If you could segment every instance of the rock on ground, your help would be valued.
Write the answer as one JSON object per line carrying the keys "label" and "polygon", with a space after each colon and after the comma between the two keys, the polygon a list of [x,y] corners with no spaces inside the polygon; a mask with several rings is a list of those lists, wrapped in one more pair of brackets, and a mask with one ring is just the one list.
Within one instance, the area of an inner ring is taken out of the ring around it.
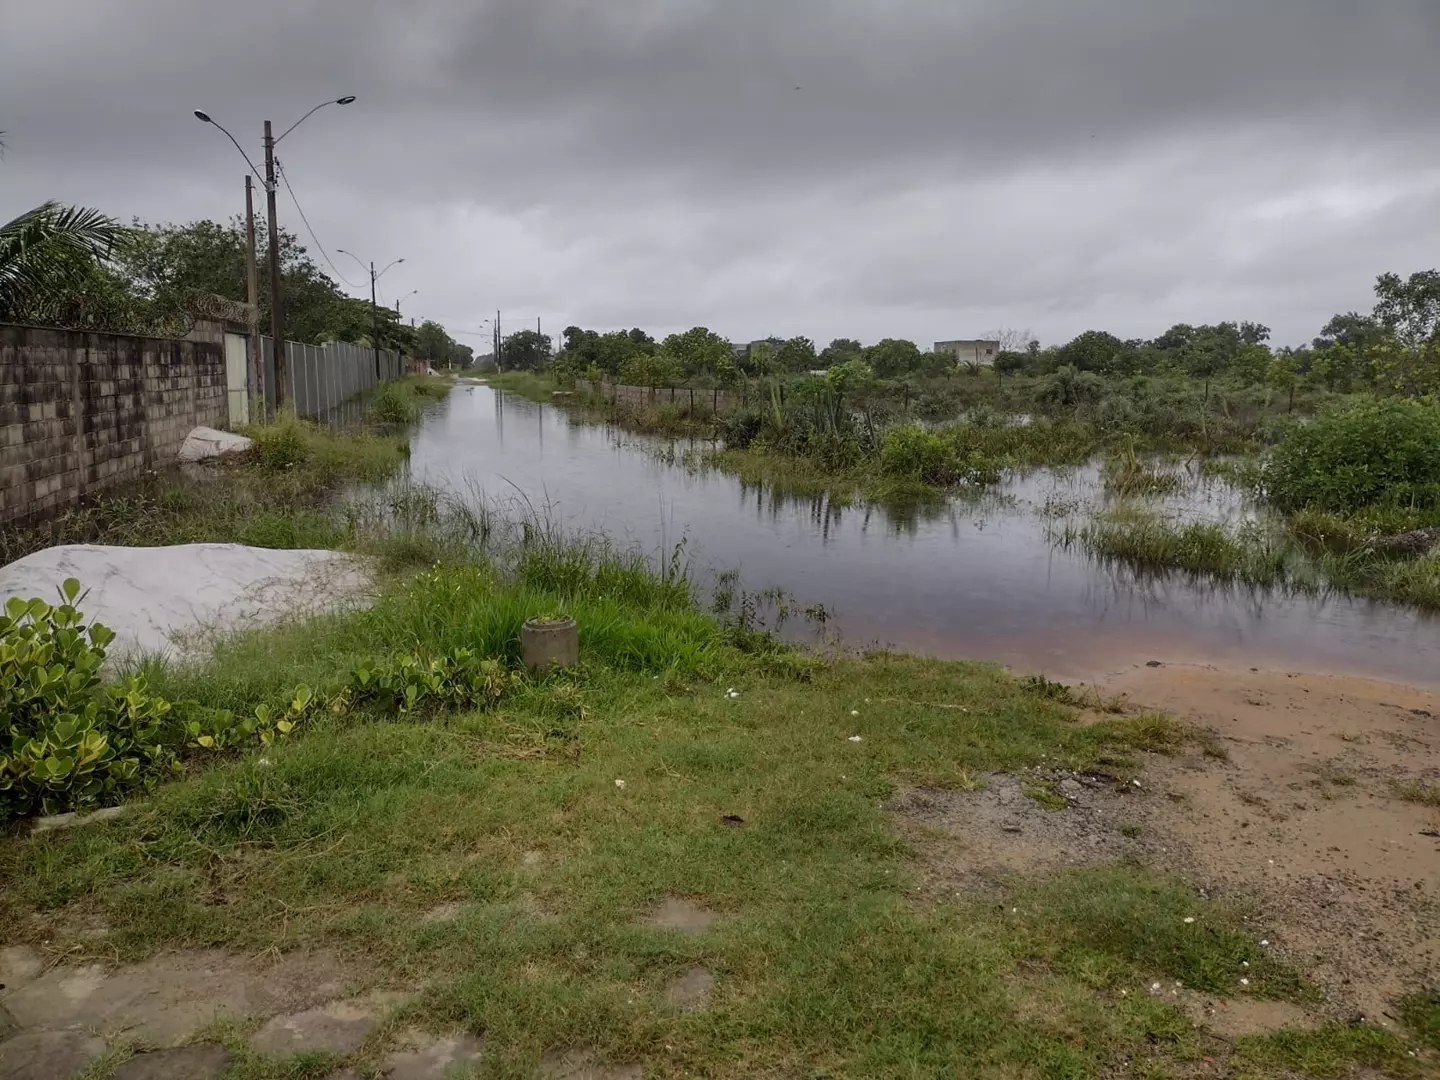
{"label": "rock on ground", "polygon": [[247,451],[252,447],[252,441],[247,437],[202,426],[194,429],[190,432],[182,445],[178,455],[181,462],[195,462]]}
{"label": "rock on ground", "polygon": [[169,653],[184,658],[201,654],[219,636],[276,622],[288,616],[310,614],[365,602],[372,588],[366,564],[352,555],[324,550],[275,550],[232,544],[195,544],[152,548],[65,544],[37,552],[0,569],[0,603],[12,596],[57,600],[59,587],[66,578],[77,578],[87,592],[79,606],[89,622],[100,622],[117,633],[110,656]]}

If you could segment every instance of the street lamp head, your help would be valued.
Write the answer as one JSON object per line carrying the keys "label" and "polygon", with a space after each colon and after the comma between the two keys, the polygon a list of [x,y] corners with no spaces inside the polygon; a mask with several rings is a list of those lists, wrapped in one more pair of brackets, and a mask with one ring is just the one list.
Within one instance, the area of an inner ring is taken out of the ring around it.
{"label": "street lamp head", "polygon": [[336,100],[336,104],[341,105],[347,105],[353,103],[357,98],[353,95],[347,95]]}
{"label": "street lamp head", "polygon": [[200,121],[208,123],[213,123],[210,116],[206,113],[200,110],[194,110],[194,114]]}

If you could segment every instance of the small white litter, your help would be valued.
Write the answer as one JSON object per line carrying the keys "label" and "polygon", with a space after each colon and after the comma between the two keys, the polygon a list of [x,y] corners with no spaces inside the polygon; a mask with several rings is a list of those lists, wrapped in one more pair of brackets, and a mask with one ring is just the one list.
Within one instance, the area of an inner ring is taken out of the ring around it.
{"label": "small white litter", "polygon": [[613,782],[618,789],[624,789],[626,786],[626,781],[623,779],[617,779]]}
{"label": "small white litter", "polygon": [[863,741],[862,736],[858,735],[853,736],[849,737],[848,741],[855,743],[859,743]]}

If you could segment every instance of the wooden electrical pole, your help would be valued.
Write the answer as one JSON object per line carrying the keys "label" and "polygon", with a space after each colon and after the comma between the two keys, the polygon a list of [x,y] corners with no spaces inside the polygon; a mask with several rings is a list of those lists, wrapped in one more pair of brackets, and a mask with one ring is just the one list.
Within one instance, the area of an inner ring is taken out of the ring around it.
{"label": "wooden electrical pole", "polygon": [[277,203],[277,187],[274,157],[274,140],[271,120],[264,121],[264,142],[269,238],[268,236],[271,302],[271,330],[274,365],[274,406],[277,410],[285,401],[287,388],[286,354],[281,297],[281,285]]}
{"label": "wooden electrical pole", "polygon": [[247,302],[251,307],[250,332],[251,360],[251,409],[255,411],[256,421],[263,414],[265,398],[265,378],[262,340],[258,302],[258,285],[252,175],[248,172],[245,177],[246,230],[246,276]]}

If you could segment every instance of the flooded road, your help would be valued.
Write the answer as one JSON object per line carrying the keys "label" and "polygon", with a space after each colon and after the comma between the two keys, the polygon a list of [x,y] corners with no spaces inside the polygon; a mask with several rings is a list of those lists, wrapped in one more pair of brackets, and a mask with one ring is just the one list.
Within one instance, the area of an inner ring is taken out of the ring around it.
{"label": "flooded road", "polygon": [[[568,528],[599,532],[654,554],[667,554],[681,541],[699,579],[733,569],[749,591],[778,586],[803,605],[822,604],[832,616],[827,628],[853,647],[877,643],[944,657],[992,659],[1019,671],[1085,679],[1150,659],[1346,673],[1423,684],[1440,683],[1440,620],[1379,603],[1340,597],[1318,598],[1191,582],[1180,575],[1149,579],[1095,562],[1080,550],[1059,550],[1047,535],[1048,512],[1095,497],[1094,470],[1042,470],[1007,478],[999,493],[910,512],[833,505],[827,498],[793,497],[745,485],[726,473],[689,471],[675,459],[686,446],[572,421],[563,410],[464,382],[428,413],[413,437],[412,474],[417,480],[503,499],[522,493],[540,511]],[[1217,482],[1200,493],[1219,512],[1233,511],[1234,495]]]}

